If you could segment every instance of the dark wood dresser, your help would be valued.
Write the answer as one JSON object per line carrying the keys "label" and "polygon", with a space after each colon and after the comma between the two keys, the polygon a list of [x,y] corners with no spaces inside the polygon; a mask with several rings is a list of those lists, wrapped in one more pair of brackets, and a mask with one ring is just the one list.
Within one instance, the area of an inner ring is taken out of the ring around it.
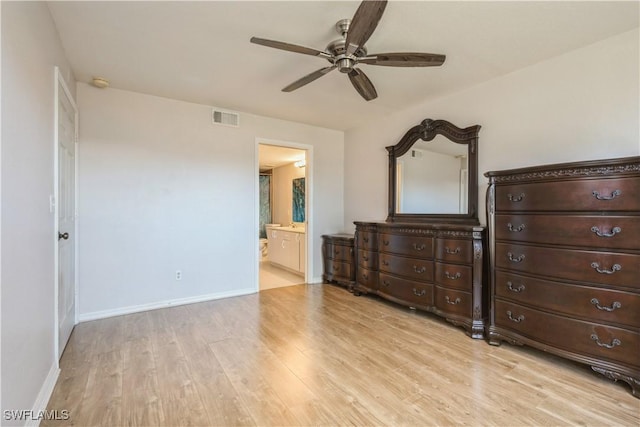
{"label": "dark wood dresser", "polygon": [[640,157],[560,164],[485,173],[490,181],[487,197],[491,255],[491,308],[489,330],[490,343],[496,345],[505,340],[513,344],[524,344],[590,365],[594,370],[613,380],[623,380],[631,385],[634,396],[640,397]]}
{"label": "dark wood dresser", "polygon": [[322,236],[323,240],[322,246],[323,262],[324,269],[323,278],[324,281],[337,283],[347,287],[351,291],[352,291],[355,280],[354,236],[350,234],[332,234]]}
{"label": "dark wood dresser", "polygon": [[483,295],[483,259],[485,236],[485,229],[479,226],[450,224],[388,223],[356,222],[356,262],[357,266],[355,292],[373,293],[402,305],[435,313],[453,324],[464,327],[472,338],[483,338],[487,313],[488,295]]}

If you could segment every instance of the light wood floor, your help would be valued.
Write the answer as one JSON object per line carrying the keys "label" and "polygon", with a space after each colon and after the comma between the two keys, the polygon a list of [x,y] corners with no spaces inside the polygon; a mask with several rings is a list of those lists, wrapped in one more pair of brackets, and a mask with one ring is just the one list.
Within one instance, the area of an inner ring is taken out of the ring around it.
{"label": "light wood floor", "polygon": [[61,424],[118,426],[123,425],[260,425],[415,425],[496,425],[500,426],[611,425],[639,426],[640,422],[640,400],[631,396],[628,386],[610,381],[583,366],[530,349],[505,344],[496,348],[481,340],[471,340],[461,330],[433,316],[414,312],[372,297],[357,297],[333,285],[301,285],[264,291],[257,294],[159,310],[78,324],[61,361],[61,374],[47,409],[70,410],[71,420]]}

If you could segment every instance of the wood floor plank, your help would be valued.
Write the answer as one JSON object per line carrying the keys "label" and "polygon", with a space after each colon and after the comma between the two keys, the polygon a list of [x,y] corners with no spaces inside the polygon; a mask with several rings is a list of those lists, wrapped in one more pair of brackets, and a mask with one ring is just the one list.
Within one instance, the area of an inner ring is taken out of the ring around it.
{"label": "wood floor plank", "polygon": [[147,337],[126,342],[124,357],[123,388],[123,424],[127,426],[153,426],[165,424],[165,417],[159,392],[159,383],[152,343]]}
{"label": "wood floor plank", "polygon": [[632,396],[627,385],[610,381],[581,365],[530,348],[507,345],[491,346],[481,340],[472,340],[461,330],[428,313],[417,312],[370,296],[355,297],[341,287],[330,285],[302,285],[273,289],[251,295],[158,310],[84,323],[76,326],[61,361],[61,373],[47,409],[70,410],[71,420],[41,423],[45,426],[75,425],[134,426],[139,425],[168,426],[203,425],[229,426],[314,425],[324,426],[343,425],[379,426],[476,425],[518,426],[561,425],[599,426],[603,425],[640,426],[640,401]]}
{"label": "wood floor plank", "polygon": [[[268,374],[268,363],[264,357],[251,348],[256,343],[249,343],[242,339],[229,339],[229,340],[212,343],[210,345],[231,383],[247,407],[257,425],[271,425],[277,420],[284,425],[298,425],[298,422],[276,391],[281,385],[277,382],[270,382],[270,378],[265,378],[265,374]],[[251,358],[239,358],[238,354],[251,353]],[[300,387],[297,383],[294,387]]]}
{"label": "wood floor plank", "polygon": [[95,362],[91,364],[88,378],[80,404],[76,410],[70,414],[75,425],[86,426],[97,426],[122,425],[123,357],[123,350],[117,349],[109,352],[97,353]]}
{"label": "wood floor plank", "polygon": [[199,324],[190,324],[176,329],[177,340],[188,363],[189,369],[207,414],[209,425],[253,426],[255,423],[246,408],[242,403],[239,395],[231,383],[208,343],[210,336],[208,331],[212,324],[205,324],[204,328]]}
{"label": "wood floor plank", "polygon": [[158,392],[166,421],[166,425],[202,426],[208,423],[207,415],[188,366],[188,363],[177,341],[171,341],[165,345],[154,347],[154,358],[157,369],[158,383]]}

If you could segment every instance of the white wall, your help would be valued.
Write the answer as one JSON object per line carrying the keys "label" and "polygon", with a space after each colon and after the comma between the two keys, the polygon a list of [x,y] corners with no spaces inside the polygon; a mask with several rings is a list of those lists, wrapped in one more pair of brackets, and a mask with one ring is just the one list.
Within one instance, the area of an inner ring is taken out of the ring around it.
{"label": "white wall", "polygon": [[482,125],[479,135],[479,166],[480,222],[486,224],[484,196],[487,187],[483,172],[541,164],[631,156],[640,154],[639,93],[639,33],[636,29],[445,97],[408,108],[391,116],[387,120],[374,122],[345,132],[345,229],[353,230],[353,220],[385,220],[387,211],[387,156],[384,147],[396,144],[408,129],[426,118],[447,120],[460,127]]}
{"label": "white wall", "polygon": [[[411,151],[398,159],[402,176],[399,180],[402,184],[401,199],[401,205],[397,213],[458,213],[460,201],[460,160],[453,156],[434,152],[424,151],[420,157],[411,157]],[[430,186],[423,184],[429,182],[438,184]]]}
{"label": "white wall", "polygon": [[272,177],[273,193],[273,222],[288,226],[292,221],[292,208],[293,186],[293,179],[304,177],[306,168],[298,168],[292,163],[280,167],[274,168]]}
{"label": "white wall", "polygon": [[[313,224],[306,234],[314,236],[312,280],[321,281],[321,234],[340,231],[344,220],[343,201],[343,150],[344,136],[342,132],[246,114],[242,114],[240,129],[211,124],[211,107],[113,89],[100,90],[85,84],[78,84],[78,103],[80,112],[79,175],[79,231],[80,319],[95,318],[162,304],[168,301],[181,301],[247,293],[257,289],[258,219],[257,186],[258,176],[256,139],[312,145],[313,209]],[[182,270],[183,280],[175,281],[175,270]]]}
{"label": "white wall", "polygon": [[[75,83],[46,4],[41,2],[2,2],[2,69],[1,230],[1,370],[2,410],[40,410],[47,402],[50,383],[57,374],[57,362],[54,350],[54,216],[49,210],[49,197],[54,191],[54,66],[59,66],[68,83],[74,88]],[[6,421],[2,412],[2,425],[8,425],[25,423]]]}

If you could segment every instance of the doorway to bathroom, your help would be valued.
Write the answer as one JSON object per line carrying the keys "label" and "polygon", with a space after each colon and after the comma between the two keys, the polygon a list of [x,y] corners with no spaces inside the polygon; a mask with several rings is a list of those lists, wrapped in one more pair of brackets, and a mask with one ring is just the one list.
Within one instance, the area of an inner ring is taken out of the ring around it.
{"label": "doorway to bathroom", "polygon": [[258,282],[260,291],[269,289],[306,283],[308,263],[307,258],[307,227],[309,223],[308,208],[307,149],[293,147],[260,141],[258,145],[259,182],[259,222],[258,234],[259,240],[258,259],[259,269]]}

